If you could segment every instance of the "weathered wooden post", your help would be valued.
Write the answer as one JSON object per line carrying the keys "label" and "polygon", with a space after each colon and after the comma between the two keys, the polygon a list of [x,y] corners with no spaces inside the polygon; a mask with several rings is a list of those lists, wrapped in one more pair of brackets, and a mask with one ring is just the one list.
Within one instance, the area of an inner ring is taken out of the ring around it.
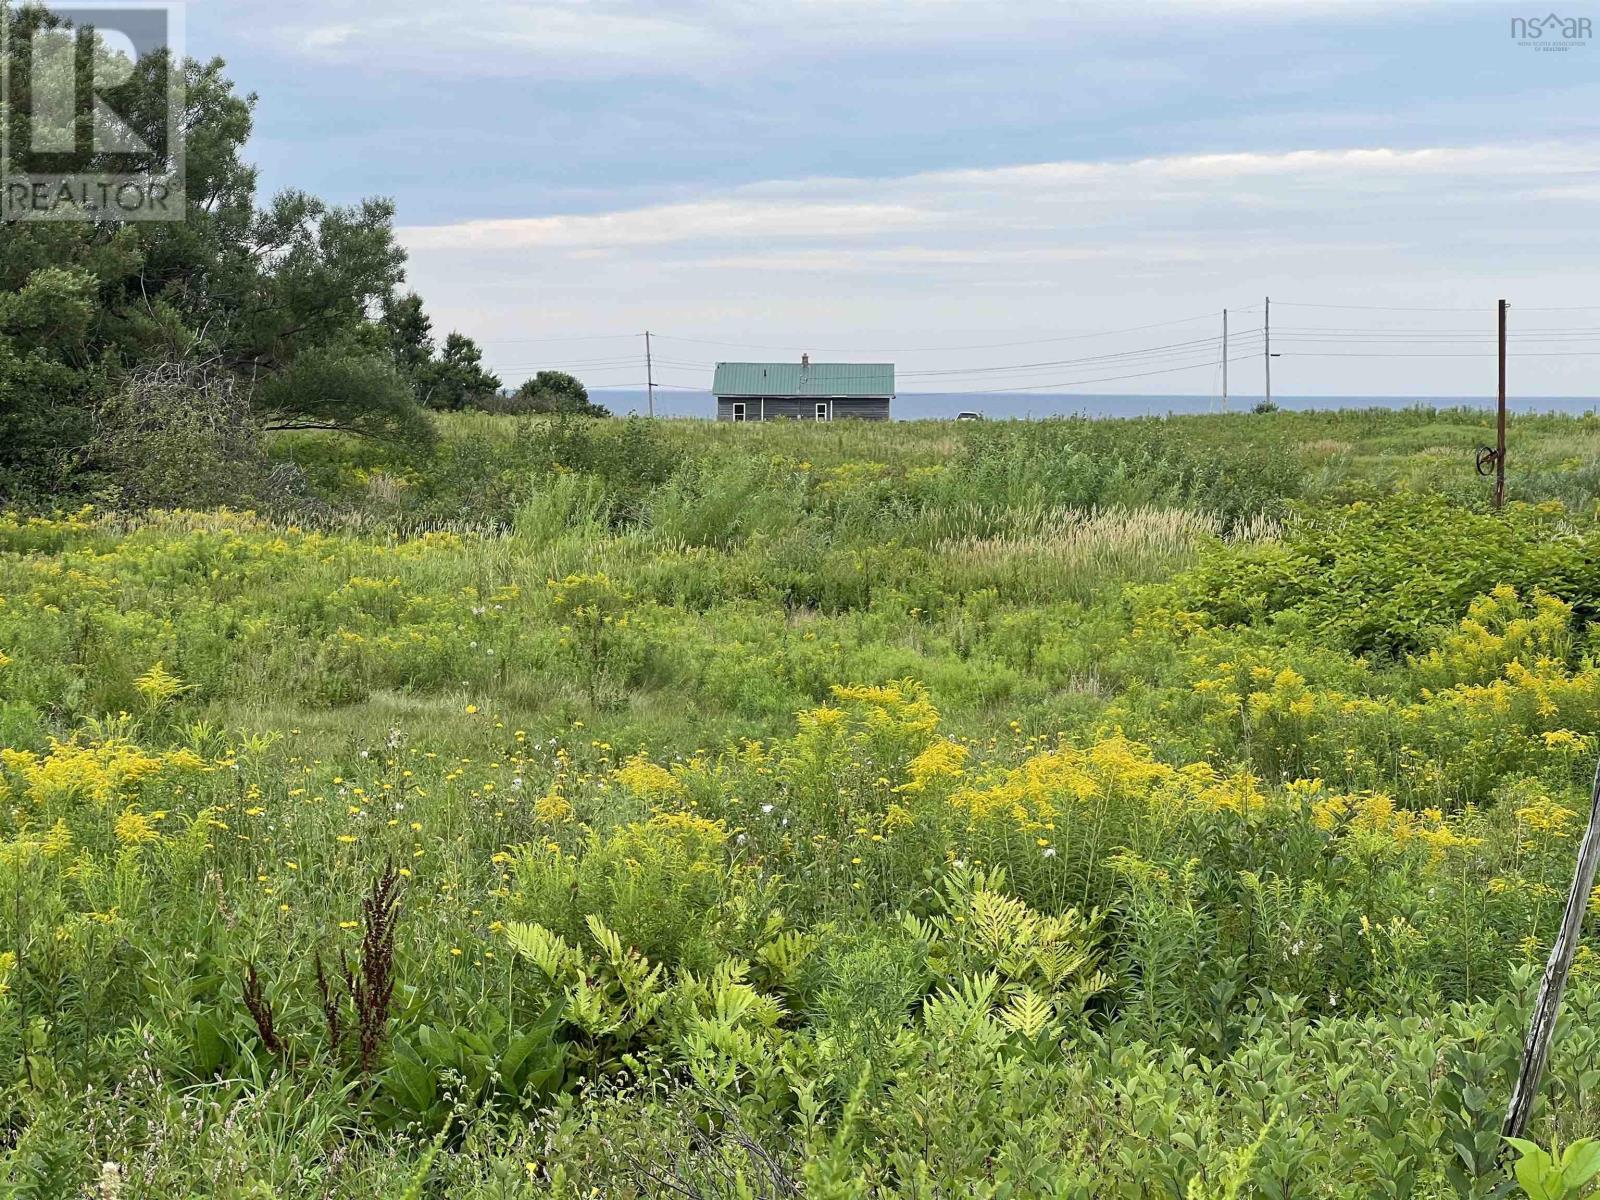
{"label": "weathered wooden post", "polygon": [[1575,874],[1559,931],[1547,963],[1524,1048],[1519,1075],[1508,1106],[1503,1129],[1505,1137],[1524,1137],[1550,1051],[1562,996],[1579,942],[1582,924],[1600,862],[1600,762],[1597,763],[1588,824],[1579,847]]}

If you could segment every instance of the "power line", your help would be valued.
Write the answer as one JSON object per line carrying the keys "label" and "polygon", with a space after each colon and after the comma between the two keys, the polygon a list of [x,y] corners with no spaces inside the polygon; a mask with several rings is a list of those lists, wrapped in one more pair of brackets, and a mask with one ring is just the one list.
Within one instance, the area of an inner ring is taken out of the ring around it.
{"label": "power line", "polygon": [[[598,386],[610,389],[635,389],[644,392],[647,388],[647,380],[616,381],[610,382]],[[665,389],[692,392],[706,394],[706,389],[692,385],[670,384],[657,379],[654,386],[658,390]]]}
{"label": "power line", "polygon": [[[1448,323],[1368,326],[1306,324],[1269,327],[1270,300],[1260,305],[1227,309],[1228,315],[1263,312],[1262,328],[1058,359],[927,367],[899,372],[897,382],[918,386],[965,385],[925,394],[966,395],[1043,391],[1207,369],[1226,378],[1228,365],[1262,354],[1268,380],[1273,357],[1336,357],[1386,359],[1468,359],[1492,356],[1470,348],[1489,336],[1488,328]],[[706,382],[668,383],[659,374],[701,374],[720,364],[656,353],[651,341],[755,350],[796,352],[806,348],[657,334],[646,334],[577,335],[503,340],[495,345],[642,340],[638,353],[605,355],[496,365],[503,372],[543,369],[581,370],[593,387],[663,387],[686,392],[706,392]],[[965,344],[891,348],[812,351],[853,356],[872,354],[950,354],[1087,341],[1216,320],[1215,312],[1130,326],[1036,338]],[[1600,324],[1529,327],[1510,333],[1510,356],[1522,358],[1600,357]],[[1278,301],[1280,308],[1381,313],[1482,313],[1479,308]],[[1020,384],[1016,377],[1110,369],[1113,374]],[[1530,307],[1523,312],[1600,312],[1597,306]],[[834,377],[841,387],[870,376],[866,371]],[[1276,333],[1279,351],[1274,354],[1270,339]]]}
{"label": "power line", "polygon": [[[954,380],[971,381],[978,377],[995,373],[1026,374],[1067,367],[1114,369],[1121,367],[1154,365],[1177,358],[1190,359],[1195,361],[1178,363],[1163,370],[1186,370],[1198,367],[1219,365],[1214,353],[1220,346],[1220,338],[1207,338],[1160,347],[1073,359],[1009,366],[964,368],[934,371],[899,373],[897,383],[912,380]],[[1051,383],[968,389],[973,395],[991,391],[1027,390],[1055,386]],[[877,374],[834,375],[826,382],[839,385],[878,379]],[[1244,340],[1244,348],[1253,349],[1259,334],[1253,333]],[[1126,377],[1163,372],[1154,371],[1129,373]]]}
{"label": "power line", "polygon": [[[1285,354],[1292,357],[1347,357],[1370,358],[1497,358],[1497,352],[1429,353],[1389,353],[1293,351]],[[1511,357],[1525,358],[1538,357],[1587,357],[1600,356],[1600,350],[1588,351],[1546,352],[1508,352]]]}
{"label": "power line", "polygon": [[1175,353],[1192,354],[1200,348],[1214,348],[1220,345],[1220,337],[1209,337],[1158,346],[1072,359],[1054,360],[1030,363],[981,367],[929,370],[901,373],[903,378],[1046,369],[1126,358],[1135,358]]}
{"label": "power line", "polygon": [[[1158,361],[1165,358],[1186,357],[1209,352],[1219,347],[1221,338],[1209,337],[1069,359],[1047,360],[1024,363],[932,369],[899,372],[897,378],[902,379],[974,376],[1001,373],[1026,373],[1075,366],[1122,364],[1131,365],[1139,360]],[[687,370],[710,365],[657,358],[656,362]],[[834,381],[843,382],[876,376],[863,373],[859,375],[834,376]],[[1252,331],[1241,340],[1248,343],[1259,337],[1259,333]],[[1217,361],[1208,357],[1206,361]]]}
{"label": "power line", "polygon": [[641,335],[634,333],[628,334],[584,335],[568,335],[534,338],[501,338],[479,339],[484,345],[534,344],[539,343],[635,339]]}
{"label": "power line", "polygon": [[[967,393],[955,392],[944,394],[989,394],[1038,390],[1049,388],[1075,386],[1088,383],[1109,382],[1123,379],[1138,378],[1204,368],[1211,369],[1218,365],[1216,360],[1209,358],[1203,361],[1155,370],[1114,376],[1064,381],[1057,381],[1050,383],[990,389],[983,392],[971,392]],[[1234,357],[1230,362],[1242,361],[1254,355]]]}
{"label": "power line", "polygon": [[[940,392],[915,393],[919,395],[989,395],[1016,392],[1036,391],[1051,388],[1146,377],[1199,369],[1215,369],[1220,365],[1214,357],[1195,362],[1148,371],[1037,384],[983,389],[957,389]],[[682,385],[664,384],[658,380],[656,387],[672,387],[679,390],[704,392],[705,389]],[[1243,361],[1254,355],[1230,357],[1229,362]],[[630,386],[643,387],[639,382]],[[618,383],[608,386],[623,386]]]}
{"label": "power line", "polygon": [[[1301,331],[1319,333],[1361,335],[1399,335],[1416,334],[1426,336],[1440,335],[1461,336],[1483,336],[1485,329],[1477,326],[1469,327],[1372,326],[1278,325],[1277,329],[1284,331]],[[1600,325],[1568,325],[1564,326],[1530,326],[1521,331],[1527,333],[1600,333]]]}
{"label": "power line", "polygon": [[[1439,331],[1435,332],[1394,330],[1390,331],[1331,331],[1309,330],[1302,327],[1276,327],[1273,332],[1278,335],[1313,340],[1359,342],[1396,341],[1481,341],[1486,335],[1485,331]],[[1586,329],[1523,331],[1524,341],[1545,341],[1600,340],[1600,332]]]}
{"label": "power line", "polygon": [[603,370],[611,367],[635,365],[640,359],[631,356],[627,358],[591,360],[549,360],[519,363],[506,363],[496,364],[498,369],[512,371],[546,369],[580,369]]}
{"label": "power line", "polygon": [[[1213,312],[1194,316],[1118,329],[1093,331],[1038,339],[952,346],[948,345],[927,347],[887,347],[879,346],[853,349],[819,348],[808,345],[778,345],[693,338],[667,334],[655,334],[658,339],[672,340],[742,349],[756,349],[859,354],[872,352],[889,353],[926,353],[1019,347],[1110,336],[1214,319]],[[1234,311],[1252,311],[1258,306]]]}
{"label": "power line", "polygon": [[1482,310],[1477,307],[1442,307],[1355,305],[1283,301],[1279,300],[1280,306],[1327,309],[1337,309],[1357,311],[1449,312],[1478,312]]}
{"label": "power line", "polygon": [[[1486,335],[1481,333],[1473,336],[1353,336],[1289,333],[1281,334],[1275,329],[1274,334],[1293,341],[1326,345],[1365,345],[1384,346],[1429,345],[1444,346],[1481,344]],[[1600,336],[1585,333],[1572,336],[1536,335],[1510,339],[1515,343],[1528,346],[1572,346],[1600,342]]]}

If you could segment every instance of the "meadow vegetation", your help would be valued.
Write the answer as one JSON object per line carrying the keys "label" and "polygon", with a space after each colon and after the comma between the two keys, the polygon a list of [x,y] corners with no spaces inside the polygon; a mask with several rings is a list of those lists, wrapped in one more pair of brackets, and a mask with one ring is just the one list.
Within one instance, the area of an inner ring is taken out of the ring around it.
{"label": "meadow vegetation", "polygon": [[1584,946],[1531,1136],[1556,1154],[1512,1180],[1498,1133],[1532,993],[1565,897],[1600,731],[1600,419],[1517,419],[1510,505],[1494,514],[1470,460],[1488,425],[1482,413],[1422,409],[1109,422],[751,426],[452,413],[423,449],[317,433],[277,435],[257,473],[291,481],[255,507],[5,509],[0,525],[0,1195],[23,1197],[808,1197],[1305,1198],[1578,1197],[1588,1158],[1562,1150],[1600,1131],[1600,958]]}

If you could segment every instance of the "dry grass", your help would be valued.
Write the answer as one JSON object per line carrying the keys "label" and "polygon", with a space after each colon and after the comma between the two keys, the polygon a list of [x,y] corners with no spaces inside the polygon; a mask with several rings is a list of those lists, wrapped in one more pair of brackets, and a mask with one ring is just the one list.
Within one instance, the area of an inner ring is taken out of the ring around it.
{"label": "dry grass", "polygon": [[1352,443],[1330,438],[1323,438],[1299,444],[1302,452],[1313,455],[1330,457],[1350,453],[1354,448]]}
{"label": "dry grass", "polygon": [[[1147,509],[1036,513],[1036,527],[990,537],[945,539],[935,547],[955,577],[969,588],[991,586],[1012,598],[1045,598],[1062,595],[1083,599],[1110,583],[1145,582],[1165,577],[1189,562],[1206,541],[1222,538],[1221,524],[1216,518],[1180,509]],[[1278,523],[1259,516],[1227,540],[1258,541],[1278,537]]]}

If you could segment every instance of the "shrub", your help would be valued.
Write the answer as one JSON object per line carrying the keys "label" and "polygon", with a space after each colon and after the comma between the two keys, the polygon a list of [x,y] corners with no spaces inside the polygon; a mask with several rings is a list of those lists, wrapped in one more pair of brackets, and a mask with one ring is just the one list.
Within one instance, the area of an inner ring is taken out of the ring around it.
{"label": "shrub", "polygon": [[586,387],[574,376],[560,371],[544,370],[527,380],[509,397],[496,395],[483,397],[475,403],[489,411],[552,414],[588,417],[610,417],[609,410],[590,399]]}
{"label": "shrub", "polygon": [[1398,654],[1423,648],[1434,628],[1461,620],[1473,599],[1503,584],[1529,591],[1539,588],[1566,601],[1585,619],[1600,612],[1600,560],[1593,534],[1574,525],[1560,505],[1511,505],[1502,513],[1473,513],[1438,496],[1400,496],[1383,503],[1361,502],[1299,522],[1280,543],[1265,543],[1237,553],[1216,550],[1178,580],[1178,604],[1231,624],[1292,614],[1320,636],[1353,653]]}
{"label": "shrub", "polygon": [[107,475],[119,505],[132,508],[212,507],[249,501],[264,482],[266,472],[260,425],[233,375],[188,364],[164,364],[138,368],[96,412],[96,430],[90,452],[92,461]]}
{"label": "shrub", "polygon": [[515,860],[521,899],[518,912],[577,942],[586,941],[586,920],[593,915],[617,932],[627,946],[655,962],[701,969],[715,963],[738,921],[733,905],[743,886],[726,859],[727,830],[722,824],[682,814],[665,813],[642,822],[632,822],[606,834],[592,833],[579,852],[565,852],[557,841],[528,847]]}

